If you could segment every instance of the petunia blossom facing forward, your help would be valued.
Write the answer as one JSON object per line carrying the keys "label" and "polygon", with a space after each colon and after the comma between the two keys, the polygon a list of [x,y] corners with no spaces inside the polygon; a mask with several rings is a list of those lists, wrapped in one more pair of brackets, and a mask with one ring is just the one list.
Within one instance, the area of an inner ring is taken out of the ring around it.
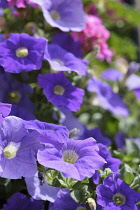
{"label": "petunia blossom facing forward", "polygon": [[79,110],[81,105],[82,105],[82,101],[84,94],[84,90],[80,88],[78,88],[72,85],[70,81],[64,76],[63,72],[58,72],[60,73],[48,73],[45,75],[39,75],[38,80],[39,85],[42,87],[45,95],[48,100],[49,101],[53,104],[58,107],[63,107],[71,111],[75,111]]}
{"label": "petunia blossom facing forward", "polygon": [[27,35],[29,34],[24,33],[18,34],[20,33],[12,33],[8,39],[1,43],[0,44],[0,65],[3,66],[4,70],[7,72],[14,73],[18,73],[22,71],[28,71],[37,70],[41,68],[42,64],[42,60],[44,55],[44,51],[47,43],[46,39],[42,38],[37,38]]}
{"label": "petunia blossom facing forward", "polygon": [[37,172],[36,157],[37,150],[42,147],[38,141],[39,134],[37,131],[29,132],[28,131],[25,127],[21,119],[17,117],[11,116],[5,118],[3,123],[0,126],[0,168],[2,169],[0,173],[0,177],[2,177],[12,179],[17,179],[22,177],[31,177]]}
{"label": "petunia blossom facing forward", "polygon": [[116,173],[112,173],[104,179],[103,184],[101,184],[96,188],[97,198],[97,203],[102,206],[104,210],[113,210],[111,209],[120,210],[137,210],[137,208],[136,203],[140,201],[140,193],[137,192],[130,188],[128,184],[125,183],[125,182],[118,178],[120,174]]}
{"label": "petunia blossom facing forward", "polygon": [[96,143],[95,139],[91,138],[90,138],[83,140],[79,140],[67,139],[63,138],[60,143],[52,140],[52,144],[46,137],[46,143],[49,142],[45,148],[39,150],[37,156],[38,162],[43,165],[49,168],[55,169],[61,172],[65,177],[69,177],[78,180],[82,180],[86,177],[90,177],[94,174],[96,170],[100,169],[106,162],[98,153],[99,148],[97,144]]}
{"label": "petunia blossom facing forward", "polygon": [[35,0],[30,0],[30,2],[39,4],[39,7],[40,5],[45,19],[52,27],[56,27],[58,28],[62,31],[66,31],[65,32],[72,30],[73,31],[80,31],[84,28],[85,24],[85,14],[83,10],[83,5],[81,0],[73,0],[75,1],[69,0],[47,0],[48,1],[40,0],[41,1]]}

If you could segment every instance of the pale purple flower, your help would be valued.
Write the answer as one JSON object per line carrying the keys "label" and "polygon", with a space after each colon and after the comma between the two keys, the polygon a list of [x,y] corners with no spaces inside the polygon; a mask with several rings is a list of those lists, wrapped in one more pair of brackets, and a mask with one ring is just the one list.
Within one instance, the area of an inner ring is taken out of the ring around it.
{"label": "pale purple flower", "polygon": [[82,75],[86,75],[87,73],[87,66],[85,62],[83,60],[76,57],[71,53],[65,50],[58,45],[56,44],[49,44],[46,48],[44,56],[44,59],[48,61],[52,69],[52,70],[57,71],[75,71],[77,74]]}
{"label": "pale purple flower", "polygon": [[36,154],[38,150],[41,146],[38,141],[39,133],[36,131],[29,132],[25,127],[21,119],[17,117],[11,116],[5,118],[3,122],[0,126],[0,166],[3,170],[0,174],[1,177],[12,179],[16,179],[24,177],[30,177],[34,175],[37,171],[36,158]]}
{"label": "pale purple flower", "polygon": [[128,72],[127,70],[127,75],[131,75],[133,73],[138,72],[138,71],[140,68],[140,64],[134,61],[133,61],[129,63]]}
{"label": "pale purple flower", "polygon": [[119,95],[119,94],[113,92],[113,91],[110,85],[106,83],[99,79],[95,78],[91,78],[90,80],[89,78],[87,89],[91,92],[96,92],[99,105],[103,108],[117,115],[121,115],[125,117],[129,115],[129,114],[128,110],[126,106]]}
{"label": "pale purple flower", "polygon": [[52,186],[50,186],[47,184],[46,177],[42,172],[38,172],[32,177],[25,178],[25,180],[27,187],[28,192],[34,199],[39,200],[47,200],[51,202],[54,202],[57,196],[57,194],[60,189]]}
{"label": "pale purple flower", "polygon": [[1,43],[0,44],[0,65],[3,66],[4,70],[7,72],[14,73],[18,73],[24,70],[25,71],[30,71],[40,69],[42,65],[42,61],[45,49],[47,43],[46,39],[42,38],[36,38],[25,33],[20,33],[22,34],[16,33],[12,33],[8,39]]}
{"label": "pale purple flower", "polygon": [[123,76],[123,75],[119,70],[111,68],[110,68],[106,69],[106,70],[102,72],[101,77],[106,80],[114,81],[119,80],[117,81],[122,80]]}
{"label": "pale purple flower", "polygon": [[59,107],[65,108],[72,111],[76,111],[79,110],[81,105],[82,105],[82,101],[84,94],[84,90],[80,88],[78,88],[72,85],[70,81],[64,76],[63,72],[58,72],[60,73],[48,73],[45,75],[39,75],[38,80],[39,85],[42,87],[45,95],[48,100],[49,101],[56,106]]}
{"label": "pale purple flower", "polygon": [[94,171],[99,169],[104,165],[105,161],[98,153],[99,148],[98,147],[95,140],[93,138],[89,138],[84,140],[75,140],[71,139],[61,138],[61,142],[55,141],[53,140],[51,144],[51,141],[47,138],[46,137],[46,142],[47,146],[43,149],[39,150],[38,153],[37,158],[39,163],[44,166],[50,168],[60,171],[64,176],[72,178],[77,180],[81,180],[85,178],[86,177],[90,177],[96,172]]}
{"label": "pale purple flower", "polygon": [[51,0],[45,1],[29,0],[34,3],[38,3],[41,7],[45,19],[52,27],[56,27],[63,31],[71,31],[69,30],[76,31],[80,31],[84,28],[85,24],[85,14],[83,10],[83,4],[81,0],[73,0],[75,1],[67,0]]}

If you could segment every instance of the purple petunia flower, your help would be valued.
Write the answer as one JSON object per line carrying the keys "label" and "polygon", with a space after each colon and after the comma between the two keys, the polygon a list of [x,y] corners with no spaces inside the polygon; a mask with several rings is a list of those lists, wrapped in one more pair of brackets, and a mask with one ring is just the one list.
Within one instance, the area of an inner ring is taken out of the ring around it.
{"label": "purple petunia flower", "polygon": [[54,202],[57,196],[57,194],[60,189],[55,187],[49,186],[47,183],[46,178],[44,174],[40,172],[38,172],[32,177],[25,178],[25,180],[27,187],[28,192],[34,199],[39,200],[47,200],[51,202]]}
{"label": "purple petunia flower", "polygon": [[116,69],[109,68],[107,69],[106,70],[102,72],[101,77],[106,80],[114,81],[119,80],[117,81],[122,80],[123,76],[123,75],[120,71]]}
{"label": "purple petunia flower", "polygon": [[120,131],[116,133],[115,138],[115,142],[117,146],[117,148],[122,149],[120,150],[124,151],[125,143],[125,139],[127,136],[121,131]]}
{"label": "purple petunia flower", "polygon": [[81,0],[73,0],[75,1],[67,0],[51,0],[45,1],[29,0],[34,3],[38,3],[41,7],[43,12],[44,17],[49,24],[53,27],[56,27],[63,31],[71,31],[69,30],[76,31],[80,31],[84,28],[85,24],[85,14],[83,10],[83,5]]}
{"label": "purple petunia flower", "polygon": [[1,103],[0,101],[0,124],[3,122],[4,118],[5,117],[6,117],[10,114],[12,105],[11,104]]}
{"label": "purple petunia flower", "polygon": [[4,9],[8,7],[8,2],[5,0],[0,0],[0,8],[3,8]]}
{"label": "purple petunia flower", "polygon": [[21,83],[15,80],[10,73],[8,73],[4,72],[2,68],[0,66],[0,101],[4,103],[8,103],[12,104],[12,107],[10,115],[14,115],[24,119],[27,120],[29,120],[34,119],[33,112],[34,107],[32,103],[27,96],[27,94],[29,94],[33,92],[32,88],[28,85],[23,83]]}
{"label": "purple petunia flower", "polygon": [[95,78],[91,78],[90,80],[89,78],[87,89],[91,92],[96,92],[99,105],[103,108],[108,110],[113,113],[117,115],[121,115],[125,117],[129,115],[129,114],[128,110],[126,106],[120,97],[119,94],[114,93],[112,89],[109,84],[106,83],[101,81],[100,79]]}
{"label": "purple petunia flower", "polygon": [[39,134],[37,131],[29,132],[28,131],[25,127],[20,118],[12,116],[10,116],[5,118],[3,123],[0,126],[0,166],[3,170],[4,171],[0,172],[0,177],[2,177],[12,179],[17,179],[22,177],[30,177],[34,175],[37,171],[36,160],[36,156],[37,150],[42,147],[41,146],[38,141]]}
{"label": "purple petunia flower", "polygon": [[116,173],[113,173],[104,179],[103,184],[101,184],[96,188],[97,196],[97,203],[103,207],[103,209],[108,210],[113,210],[111,209],[120,210],[137,210],[136,203],[140,201],[140,193],[137,192],[130,188],[129,185],[124,182],[120,179],[118,177],[120,176]]}
{"label": "purple petunia flower", "polygon": [[3,66],[4,70],[7,72],[14,73],[18,73],[24,70],[26,71],[30,71],[38,69],[40,69],[42,65],[42,61],[46,45],[47,44],[46,39],[42,38],[37,38],[27,35],[29,34],[24,33],[18,34],[19,33],[14,33],[9,36],[11,37],[1,43],[0,44],[0,65]]}
{"label": "purple petunia flower", "polygon": [[68,189],[61,189],[58,193],[57,197],[54,203],[50,205],[49,210],[59,210],[57,209],[61,210],[59,209],[64,210],[86,210],[86,205],[84,204],[79,204],[77,203],[71,198],[70,193]]}
{"label": "purple petunia flower", "polygon": [[126,76],[127,74],[127,76],[132,74],[136,72],[140,69],[140,64],[134,61],[130,62],[129,65],[128,70]]}
{"label": "purple petunia flower", "polygon": [[81,47],[81,42],[79,41],[74,41],[72,37],[71,38],[70,34],[62,32],[57,32],[52,38],[52,43],[57,44],[67,51],[73,53],[76,57],[81,58],[83,57],[83,55]]}
{"label": "purple petunia flower", "polygon": [[4,204],[3,208],[1,210],[26,210],[24,209],[33,210],[44,210],[44,205],[42,201],[37,201],[32,198],[27,198],[26,195],[25,195],[21,193],[18,192],[14,194],[7,200],[7,204]]}
{"label": "purple petunia flower", "polygon": [[38,80],[39,85],[42,87],[45,95],[48,100],[49,101],[53,104],[58,107],[63,107],[67,109],[72,111],[76,111],[79,110],[82,103],[82,101],[84,94],[84,90],[76,87],[72,85],[70,81],[66,78],[62,72],[58,72],[60,73],[48,73],[45,75],[39,75]]}
{"label": "purple petunia flower", "polygon": [[84,138],[94,137],[92,138],[96,139],[97,143],[101,143],[107,146],[109,146],[111,143],[110,139],[104,136],[103,135],[100,129],[100,128],[97,127],[89,130],[85,125],[84,127],[84,131],[82,135],[81,134],[80,139],[86,139]]}
{"label": "purple petunia flower", "polygon": [[139,101],[140,99],[140,77],[134,74],[133,74],[131,75],[130,75],[126,81],[126,85],[127,87],[130,91],[134,91],[135,95]]}
{"label": "purple petunia flower", "polygon": [[77,180],[81,180],[85,178],[86,177],[91,177],[95,172],[95,170],[97,170],[103,166],[105,162],[105,161],[98,153],[99,148],[98,147],[95,140],[93,138],[89,138],[84,140],[77,140],[62,138],[58,141],[57,142],[46,138],[46,141],[47,147],[38,151],[38,153],[37,158],[39,163],[49,168],[52,168],[57,170],[61,172],[64,176],[73,178]]}
{"label": "purple petunia flower", "polygon": [[86,75],[87,73],[87,66],[83,60],[76,57],[71,53],[65,50],[58,45],[56,44],[49,44],[47,48],[46,49],[44,56],[44,59],[48,61],[52,69],[52,70],[59,71],[75,71],[77,74],[82,75]]}

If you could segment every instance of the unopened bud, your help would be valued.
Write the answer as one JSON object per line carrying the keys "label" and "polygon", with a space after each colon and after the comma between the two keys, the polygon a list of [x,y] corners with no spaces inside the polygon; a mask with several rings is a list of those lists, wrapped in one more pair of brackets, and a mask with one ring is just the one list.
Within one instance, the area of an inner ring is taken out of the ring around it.
{"label": "unopened bud", "polygon": [[94,199],[93,198],[89,198],[88,197],[87,202],[91,210],[96,210],[96,203]]}

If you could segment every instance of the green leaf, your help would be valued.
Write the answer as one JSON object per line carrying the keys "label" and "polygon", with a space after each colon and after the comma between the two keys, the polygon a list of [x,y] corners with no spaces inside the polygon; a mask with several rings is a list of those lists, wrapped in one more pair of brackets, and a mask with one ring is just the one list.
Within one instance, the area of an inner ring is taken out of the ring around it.
{"label": "green leaf", "polygon": [[133,170],[132,169],[128,164],[124,164],[123,168],[121,170],[121,177],[127,184],[131,184],[133,182],[134,178]]}
{"label": "green leaf", "polygon": [[82,188],[72,190],[70,193],[71,197],[73,198],[75,202],[83,204],[81,203],[85,203],[86,199],[87,201],[88,190],[88,186],[85,185],[81,187]]}

